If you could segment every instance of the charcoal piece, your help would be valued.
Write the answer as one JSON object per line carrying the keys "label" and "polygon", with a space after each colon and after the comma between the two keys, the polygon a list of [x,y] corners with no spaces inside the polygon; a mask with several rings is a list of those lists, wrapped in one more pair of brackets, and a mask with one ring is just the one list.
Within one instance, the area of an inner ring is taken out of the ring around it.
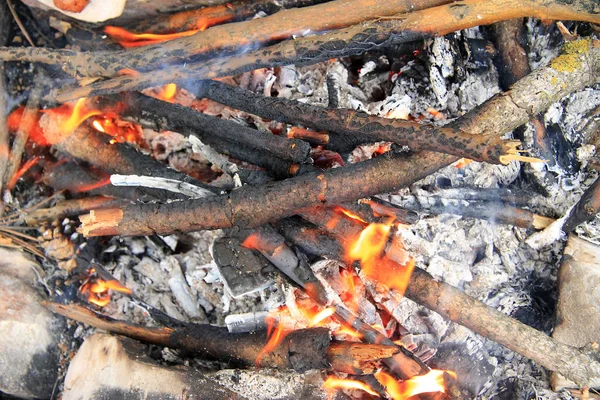
{"label": "charcoal piece", "polygon": [[547,147],[549,147],[554,157],[554,160],[550,160],[551,166],[554,162],[566,172],[570,174],[576,174],[580,169],[580,163],[577,159],[577,157],[575,145],[566,139],[560,125],[556,124],[549,124],[546,128],[546,135]]}
{"label": "charcoal piece", "polygon": [[[468,390],[474,397],[482,390],[484,386],[491,378],[495,368],[487,361],[481,352],[477,352],[469,355],[468,350],[464,344],[452,343],[446,343],[440,345],[435,356],[431,359],[430,364],[431,368],[451,370],[457,373],[457,379],[458,385],[461,391]],[[462,398],[468,398],[471,396],[465,396]]]}
{"label": "charcoal piece", "polygon": [[254,253],[252,250],[242,247],[239,240],[231,238],[220,238],[215,241],[213,248],[213,256],[216,264],[225,284],[232,296],[236,298],[257,291],[262,290],[272,285],[275,282],[268,277],[267,270],[271,268],[270,263],[261,256]]}

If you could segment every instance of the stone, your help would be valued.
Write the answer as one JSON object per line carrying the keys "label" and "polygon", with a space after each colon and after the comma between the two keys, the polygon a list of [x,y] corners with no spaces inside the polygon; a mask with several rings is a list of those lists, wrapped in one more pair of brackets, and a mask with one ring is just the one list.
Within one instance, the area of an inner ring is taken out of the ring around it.
{"label": "stone", "polygon": [[[558,275],[558,290],[559,294],[556,312],[557,323],[552,336],[559,341],[577,347],[587,346],[594,342],[600,343],[600,293],[600,247],[571,234],[564,250],[562,260]],[[551,382],[553,390],[557,391],[568,386],[574,388],[578,386],[556,373],[552,373]]]}
{"label": "stone", "polygon": [[190,367],[182,366],[161,366],[146,355],[146,346],[134,340],[101,333],[96,333],[86,339],[69,365],[64,385],[63,400],[89,400],[93,399],[114,400],[125,399],[129,400],[156,399],[172,400],[181,399],[241,399],[245,398],[229,390],[217,382]]}
{"label": "stone", "polygon": [[43,274],[39,266],[19,251],[0,248],[0,392],[23,398],[50,398],[57,378],[59,353],[57,332],[62,332],[63,318],[54,315],[41,305],[42,297],[35,288],[38,274]]}

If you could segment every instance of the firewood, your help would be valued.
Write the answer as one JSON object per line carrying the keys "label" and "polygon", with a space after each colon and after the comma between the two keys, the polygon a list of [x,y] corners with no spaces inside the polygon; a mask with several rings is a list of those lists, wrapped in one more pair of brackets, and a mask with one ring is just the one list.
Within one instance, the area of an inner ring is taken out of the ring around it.
{"label": "firewood", "polygon": [[[433,0],[413,1],[397,0],[377,3],[361,0],[342,1],[338,0],[310,7],[286,10],[264,18],[255,19],[238,23],[215,26],[191,36],[178,39],[157,45],[121,51],[88,53],[65,50],[0,49],[0,59],[11,60],[24,57],[29,59],[52,64],[61,63],[64,70],[77,76],[114,76],[121,70],[126,69],[140,71],[161,68],[170,63],[182,64],[190,58],[202,55],[214,55],[224,51],[230,52],[244,47],[281,39],[304,35],[306,31],[315,32],[345,27],[368,20],[447,3],[450,0]],[[332,20],[331,15],[337,16]]]}
{"label": "firewood", "polygon": [[217,24],[226,22],[237,21],[251,17],[260,12],[268,14],[273,14],[284,9],[311,6],[324,1],[322,0],[286,0],[282,1],[266,0],[257,0],[259,1],[245,2],[241,1],[182,11],[152,19],[141,21],[135,25],[135,32],[145,33],[149,32],[155,34],[164,34],[194,30],[205,30],[211,24]]}
{"label": "firewood", "polygon": [[[576,348],[557,341],[543,333],[522,323],[471,297],[462,291],[448,284],[438,281],[425,271],[415,266],[405,293],[406,297],[424,306],[450,320],[464,326],[481,335],[533,360],[547,369],[561,373],[581,386],[597,386],[600,382],[600,356],[597,351],[592,348]],[[342,233],[338,233],[337,238],[342,241],[346,241],[347,237]]]}
{"label": "firewood", "polygon": [[[203,96],[228,106],[270,119],[299,124],[315,129],[339,134],[330,136],[327,145],[337,152],[347,150],[347,141],[354,145],[369,142],[385,141],[408,146],[413,150],[430,150],[475,160],[493,163],[509,163],[503,159],[510,154],[516,155],[516,147],[520,142],[510,141],[465,133],[455,128],[439,127],[402,120],[378,117],[359,111],[340,109],[332,109],[306,104],[283,98],[261,96],[252,92],[216,81],[206,83],[199,93],[199,97]],[[344,137],[349,136],[353,138],[348,140]]]}
{"label": "firewood", "polygon": [[286,177],[295,175],[300,167],[296,164],[309,163],[310,145],[303,141],[295,139],[289,139],[279,136],[262,132],[239,124],[233,121],[225,120],[201,113],[190,108],[166,102],[137,93],[131,92],[119,98],[119,103],[123,109],[123,114],[138,119],[141,123],[159,130],[171,130],[187,136],[194,135],[217,151],[264,168],[273,172],[278,176]]}
{"label": "firewood", "polygon": [[[0,62],[0,191],[2,191],[4,186],[2,177],[4,177],[8,165],[9,151],[9,134],[7,122],[6,105],[6,90],[4,76],[4,66],[2,62]],[[1,9],[0,11],[0,15],[2,15]]]}
{"label": "firewood", "polygon": [[584,193],[581,198],[576,204],[570,212],[562,227],[563,232],[568,233],[572,232],[579,224],[593,220],[600,211],[600,178],[598,178]]}
{"label": "firewood", "polygon": [[123,201],[109,197],[101,196],[95,196],[77,199],[65,200],[61,201],[49,208],[44,208],[35,210],[29,213],[25,213],[22,218],[28,226],[38,226],[44,222],[52,221],[67,217],[74,217],[86,213],[93,209],[111,208],[123,204]]}
{"label": "firewood", "polygon": [[[260,50],[229,57],[224,57],[199,64],[187,64],[186,68],[176,67],[169,67],[136,76],[130,76],[95,82],[85,87],[73,89],[60,89],[50,92],[46,100],[63,102],[79,98],[139,89],[174,82],[187,86],[199,79],[209,79],[237,74],[259,68],[293,64],[298,66],[311,64],[339,57],[356,55],[390,45],[423,39],[452,32],[470,27],[496,22],[501,20],[528,16],[549,19],[588,20],[592,22],[600,22],[600,16],[593,13],[593,0],[581,0],[567,5],[563,3],[544,0],[530,0],[525,3],[518,0],[498,0],[482,2],[475,0],[465,0],[451,4],[414,12],[391,19],[386,19],[354,26],[316,36],[305,37],[283,42]],[[50,59],[44,55],[30,58],[36,61],[51,63],[61,62],[61,65],[68,66],[70,61],[75,60],[78,53],[68,52],[64,58],[56,54]],[[0,50],[0,59],[30,59],[28,52],[35,50]]]}
{"label": "firewood", "polygon": [[[259,188],[245,187],[223,196],[217,196],[204,200],[194,200],[163,205],[145,205],[131,206],[111,212],[102,211],[83,217],[81,231],[87,236],[110,235],[140,235],[154,233],[167,234],[176,231],[189,231],[237,226],[242,228],[259,226],[269,221],[292,215],[298,209],[321,204],[330,205],[392,191],[410,184],[457,160],[458,157],[425,151],[411,157],[395,156],[384,156],[342,168],[338,168],[321,173],[311,173]],[[451,125],[472,134],[487,133],[492,137],[496,137],[519,126],[564,96],[600,80],[600,50],[595,41],[582,40],[566,44],[563,52],[546,67],[533,72],[513,85],[510,91],[496,95]]]}
{"label": "firewood", "polygon": [[254,366],[258,361],[261,367],[287,369],[292,369],[302,372],[312,369],[331,369],[343,372],[351,371],[356,374],[369,373],[378,367],[377,360],[392,356],[398,352],[396,346],[337,342],[331,342],[329,331],[324,328],[315,328],[296,330],[288,333],[273,351],[258,358],[268,340],[264,332],[231,334],[226,328],[203,324],[182,324],[171,328],[151,328],[116,320],[75,304],[65,305],[43,301],[43,305],[53,312],[97,328],[132,338],[143,342],[181,350],[202,357],[237,363],[244,366]]}

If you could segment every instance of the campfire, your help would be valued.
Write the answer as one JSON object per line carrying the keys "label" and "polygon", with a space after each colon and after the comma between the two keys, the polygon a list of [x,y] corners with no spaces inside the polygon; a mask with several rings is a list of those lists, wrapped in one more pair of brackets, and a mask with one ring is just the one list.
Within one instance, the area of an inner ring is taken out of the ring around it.
{"label": "campfire", "polygon": [[0,329],[7,344],[0,343],[0,394],[26,398],[92,399],[96,398],[325,399],[555,399],[600,397],[598,290],[600,180],[596,180],[600,101],[600,7],[592,0],[387,1],[258,0],[234,2],[159,2],[150,9],[144,1],[56,0],[8,0],[0,4],[0,182],[4,206],[0,221]]}

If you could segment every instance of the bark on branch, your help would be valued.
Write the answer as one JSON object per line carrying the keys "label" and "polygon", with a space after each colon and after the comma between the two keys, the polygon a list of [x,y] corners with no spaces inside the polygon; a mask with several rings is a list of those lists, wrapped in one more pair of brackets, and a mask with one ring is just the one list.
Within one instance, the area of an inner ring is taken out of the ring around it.
{"label": "bark on branch", "polygon": [[274,350],[262,355],[267,339],[265,332],[249,333],[229,333],[227,328],[209,325],[185,324],[171,328],[150,328],[113,319],[99,314],[79,305],[64,305],[45,301],[44,305],[53,312],[97,328],[132,338],[144,342],[181,350],[203,357],[250,366],[259,364],[263,367],[290,369],[302,372],[312,369],[326,369],[355,374],[373,373],[379,366],[378,360],[390,357],[398,352],[396,346],[339,342],[331,342],[329,330],[322,328],[316,328],[297,330],[288,333]]}
{"label": "bark on branch", "polygon": [[[256,51],[194,64],[187,64],[186,68],[170,67],[137,76],[130,76],[95,82],[85,87],[74,89],[64,89],[49,93],[46,100],[63,102],[79,98],[140,89],[175,82],[186,86],[198,80],[232,75],[259,68],[290,64],[301,65],[313,64],[333,58],[355,55],[387,46],[436,36],[475,26],[489,24],[503,20],[521,17],[535,17],[545,19],[581,20],[599,23],[600,17],[595,4],[592,0],[571,1],[569,5],[559,1],[547,0],[494,0],[483,2],[475,0],[464,0],[455,3],[414,12],[393,18],[370,22],[316,36],[305,37],[287,41]],[[11,59],[28,59],[28,53],[21,51],[12,55]],[[0,50],[0,58],[10,55],[8,50]],[[44,62],[59,63],[57,56]],[[73,59],[69,57],[63,62]]]}
{"label": "bark on branch", "polygon": [[[203,200],[186,201],[164,205],[142,205],[128,207],[110,212],[102,211],[82,218],[82,232],[88,236],[111,235],[142,235],[154,233],[167,234],[176,231],[187,231],[233,227],[257,227],[269,221],[292,215],[299,209],[320,204],[331,205],[396,190],[412,183],[457,160],[457,157],[431,152],[422,152],[412,157],[386,156],[349,166],[320,173],[312,173],[270,184],[264,187],[244,187],[224,196],[216,196]],[[491,137],[496,137],[521,125],[559,99],[598,81],[600,77],[600,49],[596,41],[583,40],[567,44],[562,54],[552,61],[548,67],[537,70],[516,83],[510,91],[496,95],[454,123],[454,127],[472,134],[489,133]]]}

